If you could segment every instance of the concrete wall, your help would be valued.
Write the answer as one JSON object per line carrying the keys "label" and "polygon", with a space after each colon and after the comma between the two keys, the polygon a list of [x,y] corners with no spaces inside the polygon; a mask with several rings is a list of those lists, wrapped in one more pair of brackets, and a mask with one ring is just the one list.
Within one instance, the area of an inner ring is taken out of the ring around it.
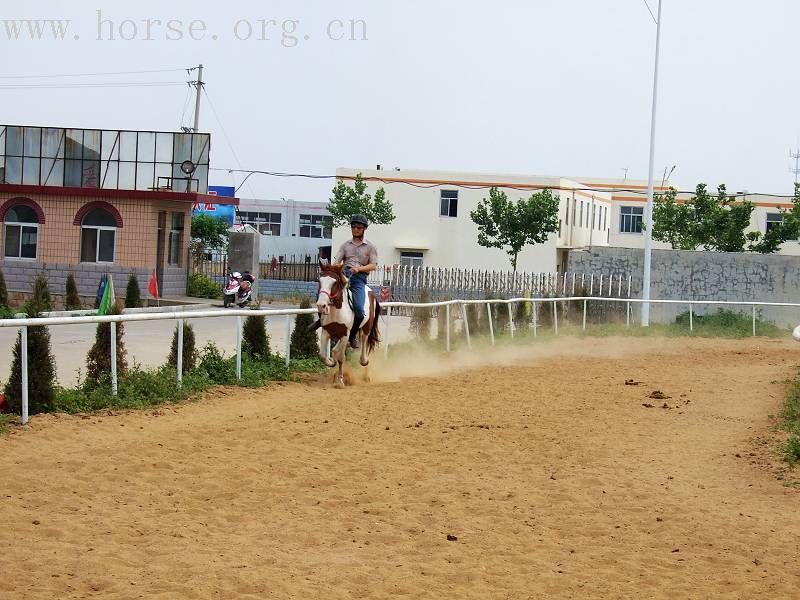
{"label": "concrete wall", "polygon": [[313,302],[317,293],[318,285],[317,281],[311,282],[276,280],[259,280],[258,285],[260,298],[270,298],[278,300],[289,294],[294,295],[307,295]]}
{"label": "concrete wall", "polygon": [[[664,299],[791,302],[800,302],[800,260],[792,256],[739,253],[697,252],[670,250],[654,250],[652,255],[651,284],[651,299]],[[595,247],[584,250],[570,250],[568,262],[568,271],[601,273],[606,275],[633,275],[631,296],[640,298],[644,255],[642,249]],[[762,318],[785,327],[793,327],[800,323],[800,308],[770,308],[759,309]],[[677,307],[653,305],[651,309],[652,322],[671,322],[679,314],[688,310],[688,306]],[[706,308],[699,305],[693,308],[699,313],[716,312],[717,307]],[[750,307],[739,309],[750,314]]]}

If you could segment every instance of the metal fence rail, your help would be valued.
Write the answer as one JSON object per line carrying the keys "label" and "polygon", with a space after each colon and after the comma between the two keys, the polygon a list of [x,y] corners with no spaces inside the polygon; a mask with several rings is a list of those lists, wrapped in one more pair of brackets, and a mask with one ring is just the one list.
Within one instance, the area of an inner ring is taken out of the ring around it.
{"label": "metal fence rail", "polygon": [[[22,424],[28,423],[28,327],[97,323],[110,323],[112,393],[116,394],[117,388],[116,339],[116,323],[136,321],[163,320],[178,321],[177,370],[176,380],[179,388],[182,380],[183,324],[185,319],[212,318],[237,316],[236,367],[236,377],[241,380],[242,352],[242,318],[248,316],[285,317],[286,325],[285,362],[288,369],[290,358],[290,338],[292,318],[300,314],[317,314],[316,308],[299,309],[265,309],[197,310],[190,313],[172,311],[128,314],[0,319],[0,327],[19,328],[21,337]],[[567,297],[518,297],[506,299],[462,299],[423,303],[415,302],[389,301],[382,305],[387,310],[383,335],[384,354],[388,356],[390,345],[391,320],[393,309],[410,308],[446,308],[446,351],[451,351],[451,336],[450,325],[451,307],[460,306],[468,348],[472,345],[467,314],[467,305],[486,305],[491,343],[495,344],[495,335],[491,304],[506,304],[508,308],[509,333],[513,339],[516,328],[514,321],[512,305],[516,303],[532,303],[533,333],[536,337],[538,325],[536,305],[552,304],[553,331],[558,335],[559,323],[559,306],[572,302],[583,302],[582,327],[586,330],[587,302],[625,303],[626,323],[630,327],[631,305],[646,302],[640,299],[594,296],[572,296]],[[756,336],[757,307],[800,307],[800,303],[740,301],[658,300],[649,299],[652,304],[687,305],[689,313],[689,330],[694,330],[693,316],[695,306],[750,306],[752,315],[752,334]]]}

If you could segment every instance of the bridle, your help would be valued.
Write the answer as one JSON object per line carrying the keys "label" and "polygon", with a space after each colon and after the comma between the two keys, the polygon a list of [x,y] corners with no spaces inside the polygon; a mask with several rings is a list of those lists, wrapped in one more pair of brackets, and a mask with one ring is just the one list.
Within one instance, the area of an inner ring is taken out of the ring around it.
{"label": "bridle", "polygon": [[343,286],[339,277],[327,272],[323,272],[320,276],[326,276],[333,277],[335,281],[331,288],[332,292],[336,290],[334,293],[330,293],[326,290],[320,289],[319,294],[328,296],[329,301],[328,304],[340,309],[342,306],[344,286]]}

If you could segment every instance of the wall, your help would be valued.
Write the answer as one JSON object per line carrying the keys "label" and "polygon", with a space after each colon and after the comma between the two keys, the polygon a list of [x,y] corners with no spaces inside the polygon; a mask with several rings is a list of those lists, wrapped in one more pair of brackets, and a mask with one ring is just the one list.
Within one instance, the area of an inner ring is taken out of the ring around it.
{"label": "wall", "polygon": [[[800,261],[791,256],[742,253],[697,252],[672,250],[654,250],[652,256],[651,281],[651,298],[658,299],[800,302]],[[567,268],[571,271],[602,273],[606,275],[633,275],[631,297],[640,297],[644,255],[641,249],[593,247],[585,250],[570,250]],[[785,327],[793,327],[800,323],[800,308],[760,308],[763,318]],[[651,318],[652,322],[671,322],[679,314],[688,310],[688,306],[651,305]],[[717,307],[705,308],[697,305],[694,309],[699,313],[715,312]],[[738,309],[750,315],[750,307]]]}

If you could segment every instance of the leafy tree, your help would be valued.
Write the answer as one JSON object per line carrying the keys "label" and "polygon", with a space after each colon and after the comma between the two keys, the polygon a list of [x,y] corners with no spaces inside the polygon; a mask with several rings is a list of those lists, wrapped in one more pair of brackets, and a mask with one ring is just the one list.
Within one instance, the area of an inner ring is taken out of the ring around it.
{"label": "leafy tree", "polygon": [[370,223],[381,224],[388,224],[395,220],[391,202],[386,199],[384,188],[380,188],[376,191],[374,197],[366,192],[367,186],[360,173],[355,178],[353,188],[341,180],[337,182],[332,191],[333,196],[330,200],[327,207],[332,216],[334,227],[349,223],[351,216],[355,214],[362,214],[366,216]]}
{"label": "leafy tree", "polygon": [[490,191],[489,199],[484,198],[475,210],[470,212],[471,219],[478,227],[478,244],[484,247],[505,249],[510,258],[512,269],[516,271],[518,254],[525,245],[544,243],[550,235],[558,230],[558,219],[559,199],[548,189],[535,193],[527,199],[520,199],[515,203],[509,200],[504,192],[493,186]]}
{"label": "leafy tree", "polygon": [[[290,356],[297,358],[310,358],[319,355],[318,339],[315,331],[309,330],[315,318],[312,314],[301,314],[296,316],[294,328],[291,335],[290,344]],[[303,298],[298,308],[311,308],[311,304],[309,298]]]}
{"label": "leafy tree", "polygon": [[773,253],[779,250],[781,245],[787,241],[792,240],[797,240],[800,236],[800,184],[795,183],[794,190],[794,195],[792,201],[792,208],[788,211],[780,210],[784,220],[780,223],[775,223],[763,235],[758,232],[758,238],[751,243],[750,250],[762,253]]}
{"label": "leafy tree", "polygon": [[[196,347],[196,341],[193,327],[188,322],[184,322],[183,333],[182,362],[182,371],[185,373],[195,368],[197,362],[198,354]],[[178,328],[176,324],[172,340],[170,353],[167,362],[169,366],[177,369],[178,337]]]}
{"label": "leafy tree", "polygon": [[261,315],[251,315],[246,318],[243,327],[243,331],[242,348],[251,358],[265,360],[269,358],[271,353],[269,341],[269,337],[266,332],[265,316]]}
{"label": "leafy tree", "polygon": [[[55,396],[54,387],[56,378],[55,369],[55,360],[52,354],[49,331],[46,326],[29,326],[28,331],[28,388],[29,414],[52,411]],[[22,384],[21,353],[22,341],[20,332],[13,347],[11,371],[4,390],[10,411],[21,412]],[[34,318],[51,309],[52,305],[45,275],[41,273],[34,282],[32,298],[25,304],[25,311],[28,317]]]}
{"label": "leafy tree", "polygon": [[202,259],[207,252],[211,250],[219,250],[227,247],[229,232],[229,226],[224,220],[205,214],[192,215],[191,228],[191,235],[190,250],[196,258]]}
{"label": "leafy tree", "polygon": [[706,184],[699,184],[693,197],[679,204],[674,188],[655,199],[653,214],[653,239],[670,243],[674,249],[692,250],[699,249],[723,252],[742,252],[748,249],[748,242],[757,242],[760,233],[745,233],[755,206],[749,200],[739,201],[727,195],[725,184],[718,186],[716,197],[707,192]]}
{"label": "leafy tree", "polygon": [[[87,378],[97,380],[104,374],[111,373],[110,341],[111,323],[98,323],[96,330],[96,339],[87,356]],[[123,340],[124,324],[119,321],[116,325],[116,357],[118,374],[124,374],[127,370],[126,353]],[[121,305],[118,301],[107,314],[112,315],[117,315],[122,313]]]}
{"label": "leafy tree", "polygon": [[82,308],[82,302],[79,295],[74,275],[71,271],[67,276],[65,288],[65,310],[76,310]]}
{"label": "leafy tree", "polygon": [[129,277],[126,289],[125,304],[125,308],[137,308],[141,306],[140,288],[139,286],[138,279],[135,272],[132,272]]}

